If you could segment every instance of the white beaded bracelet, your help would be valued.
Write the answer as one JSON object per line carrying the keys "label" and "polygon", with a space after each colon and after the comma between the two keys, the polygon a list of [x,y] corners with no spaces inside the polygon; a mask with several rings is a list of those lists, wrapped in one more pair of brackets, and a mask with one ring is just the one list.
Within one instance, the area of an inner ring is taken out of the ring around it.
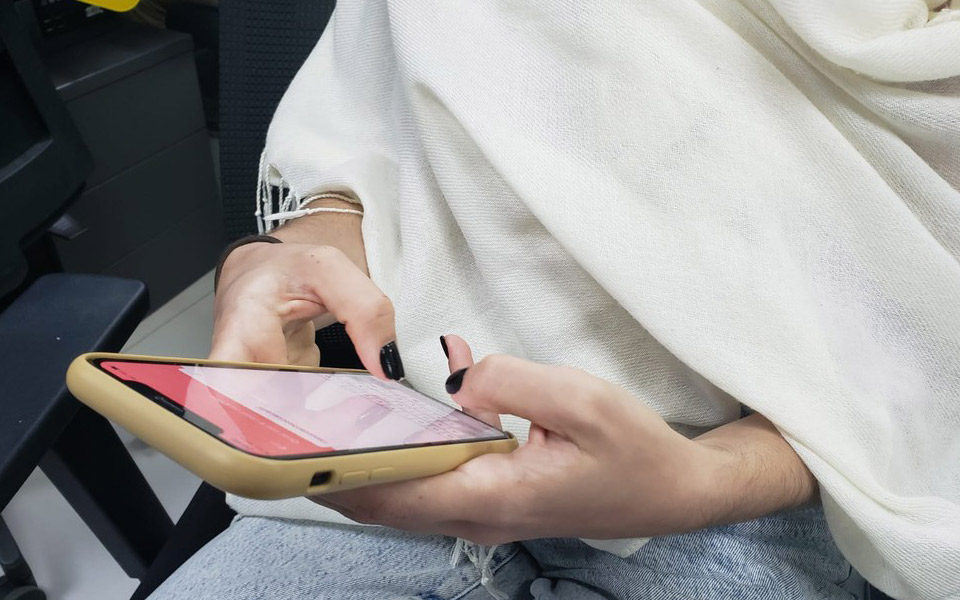
{"label": "white beaded bracelet", "polygon": [[286,221],[313,214],[322,213],[329,213],[352,214],[360,216],[365,215],[362,210],[331,207],[317,207],[315,208],[307,208],[284,212],[276,213],[262,217],[262,220],[267,222],[276,221]]}
{"label": "white beaded bracelet", "polygon": [[360,205],[354,198],[345,194],[337,192],[325,192],[325,193],[309,196],[298,203],[297,209],[279,212],[262,216],[262,221],[267,222],[286,221],[313,214],[324,213],[355,214],[353,215],[363,216],[363,211],[359,209],[353,209],[330,207],[303,208],[308,204],[315,201],[329,199]]}

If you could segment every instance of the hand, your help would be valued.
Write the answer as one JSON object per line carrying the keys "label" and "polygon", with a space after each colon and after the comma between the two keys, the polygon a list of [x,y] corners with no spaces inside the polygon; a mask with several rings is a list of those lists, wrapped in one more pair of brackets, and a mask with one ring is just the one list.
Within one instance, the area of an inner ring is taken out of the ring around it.
{"label": "hand", "polygon": [[710,485],[708,450],[672,430],[661,418],[621,388],[572,368],[546,366],[506,356],[491,356],[474,365],[466,342],[454,336],[446,336],[451,371],[467,368],[453,397],[469,412],[496,424],[496,414],[509,413],[531,420],[529,443],[510,454],[488,454],[472,460],[450,472],[427,478],[327,494],[313,499],[357,521],[386,525],[410,531],[451,535],[487,545],[541,537],[619,538],[656,535],[691,530],[709,524],[701,492]]}
{"label": "hand", "polygon": [[[381,361],[381,349],[395,338],[394,310],[390,301],[344,253],[334,247],[297,243],[253,243],[238,248],[229,254],[223,265],[215,301],[215,319],[211,358],[215,360],[261,362],[315,366],[319,365],[319,350],[314,342],[315,322],[331,323],[337,321],[343,322],[364,366],[374,375],[386,377]],[[397,357],[396,367],[402,368]]]}

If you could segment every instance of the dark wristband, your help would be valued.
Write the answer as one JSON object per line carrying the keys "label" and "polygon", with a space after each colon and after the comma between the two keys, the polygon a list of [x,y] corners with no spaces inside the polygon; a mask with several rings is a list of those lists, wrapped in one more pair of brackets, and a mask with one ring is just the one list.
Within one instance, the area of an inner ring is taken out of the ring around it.
{"label": "dark wristband", "polygon": [[222,253],[217,265],[214,278],[214,291],[216,292],[222,269],[225,261],[230,254],[239,247],[249,244],[262,242],[267,243],[282,243],[282,240],[272,236],[264,235],[251,235],[240,238],[228,245]]}

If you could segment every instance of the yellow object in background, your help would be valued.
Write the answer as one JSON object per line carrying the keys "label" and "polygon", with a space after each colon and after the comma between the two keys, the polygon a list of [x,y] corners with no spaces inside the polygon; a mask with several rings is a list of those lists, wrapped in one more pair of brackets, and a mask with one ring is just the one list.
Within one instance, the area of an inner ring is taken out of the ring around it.
{"label": "yellow object in background", "polygon": [[79,0],[82,2],[116,12],[125,12],[134,8],[139,2],[139,0]]}

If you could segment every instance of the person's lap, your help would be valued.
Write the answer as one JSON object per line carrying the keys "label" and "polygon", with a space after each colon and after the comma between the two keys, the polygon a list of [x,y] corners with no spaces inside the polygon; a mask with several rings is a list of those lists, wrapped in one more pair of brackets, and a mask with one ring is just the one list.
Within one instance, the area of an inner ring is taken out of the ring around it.
{"label": "person's lap", "polygon": [[[819,509],[808,509],[744,523],[653,539],[633,556],[622,558],[592,548],[576,539],[544,539],[497,547],[489,564],[495,588],[510,598],[573,600],[601,598],[672,599],[848,599],[852,597],[838,585],[849,576],[850,568],[831,539]],[[439,536],[421,536],[384,528],[349,527],[310,522],[249,517],[241,518],[198,553],[156,591],[150,600],[257,599],[351,599],[490,600],[491,594],[481,583],[481,571],[464,556],[451,566],[455,540]]]}
{"label": "person's lap", "polygon": [[[353,527],[313,522],[253,517],[236,519],[228,529],[202,549],[155,591],[150,600],[203,600],[208,599],[255,600],[315,599],[360,600],[415,598],[425,600],[477,600],[490,598],[480,587],[480,573],[467,559],[454,566],[450,562],[456,540],[440,536],[421,536],[379,527]],[[491,567],[497,570],[517,557],[520,547],[505,547],[498,550]]]}
{"label": "person's lap", "polygon": [[841,587],[851,573],[851,569],[830,536],[820,508],[790,512],[753,521],[653,539],[634,555],[624,559],[593,549],[586,557],[582,549],[589,548],[578,540],[542,540],[524,545],[539,567],[539,577],[530,587],[536,600],[593,598],[648,599],[758,600],[775,598],[779,600],[852,600],[853,596]]}

